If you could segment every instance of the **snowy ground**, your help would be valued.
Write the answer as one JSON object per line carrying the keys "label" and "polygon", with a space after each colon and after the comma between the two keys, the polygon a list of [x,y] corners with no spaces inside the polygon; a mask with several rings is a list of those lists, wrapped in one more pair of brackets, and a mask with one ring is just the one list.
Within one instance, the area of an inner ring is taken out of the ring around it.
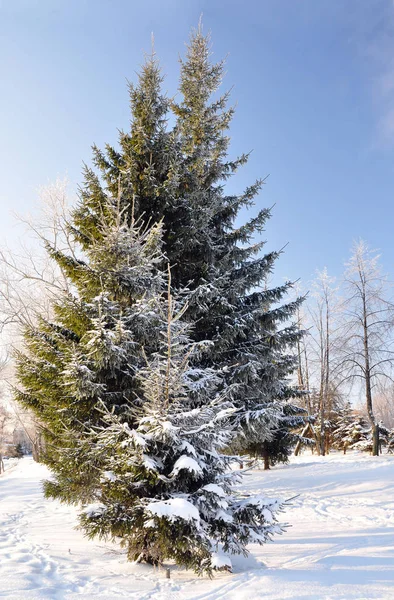
{"label": "snowy ground", "polygon": [[75,514],[72,509],[42,498],[39,480],[46,476],[46,469],[27,458],[8,465],[5,475],[0,477],[0,598],[31,600],[44,599],[55,600],[88,598],[142,600],[249,600],[366,599],[394,599],[394,457],[384,456],[375,459],[365,455],[331,456],[321,459],[308,455],[292,461],[291,465],[274,469],[270,472],[255,471],[248,475],[244,485],[248,490],[288,498],[300,493],[283,517],[292,527],[282,536],[262,547],[252,546],[249,559],[235,559],[234,574],[219,573],[213,580],[195,577],[192,573],[173,570],[169,581],[162,570],[153,570],[148,566],[128,564],[122,555],[113,554],[107,545],[86,541],[80,532],[74,530]]}

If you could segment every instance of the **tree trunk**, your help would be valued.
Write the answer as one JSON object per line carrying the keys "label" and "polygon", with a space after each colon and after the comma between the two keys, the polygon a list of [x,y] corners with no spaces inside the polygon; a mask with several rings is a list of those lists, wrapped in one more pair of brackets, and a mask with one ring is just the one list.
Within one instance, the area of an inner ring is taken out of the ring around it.
{"label": "tree trunk", "polygon": [[324,407],[322,402],[321,409],[320,432],[320,453],[318,453],[322,456],[325,456],[325,451],[326,447],[325,440],[326,434],[325,430],[324,413]]}
{"label": "tree trunk", "polygon": [[[296,446],[295,445],[294,455],[297,457],[301,449],[301,444],[302,446],[301,440],[298,440]],[[310,428],[310,423],[308,422],[305,426],[300,435],[302,437],[304,437]]]}
{"label": "tree trunk", "polygon": [[[300,340],[298,338],[297,345],[298,365],[298,386],[299,390],[304,390],[305,388],[304,380],[303,375],[302,363],[301,344]],[[300,323],[298,321],[298,327],[300,327]]]}
{"label": "tree trunk", "polygon": [[372,455],[375,456],[379,456],[379,425],[375,423],[374,423],[372,427],[372,442],[373,440]]}
{"label": "tree trunk", "polygon": [[[325,293],[326,316],[325,329],[325,366],[324,389],[324,413],[327,409],[328,417],[329,420],[331,416],[331,411],[329,405],[329,388],[330,366],[330,350],[329,346],[330,342],[330,334],[329,329],[330,315],[328,297]],[[323,455],[328,454],[329,448],[329,432],[325,432],[325,424],[324,427],[322,440],[322,444],[324,448]]]}
{"label": "tree trunk", "polygon": [[33,443],[32,446],[32,456],[34,461],[36,462],[40,462],[40,455],[39,446],[37,443]]}
{"label": "tree trunk", "polygon": [[268,453],[265,450],[263,453],[264,466],[264,470],[270,470],[269,457]]}
{"label": "tree trunk", "polygon": [[305,343],[304,341],[303,350],[304,354],[305,374],[305,380],[306,402],[306,407],[308,412],[308,416],[312,414],[311,401],[310,387],[309,376],[309,372],[308,359],[306,347]]}
{"label": "tree trunk", "polygon": [[321,454],[321,437],[318,436],[315,429],[315,441],[316,453],[319,457]]}
{"label": "tree trunk", "polygon": [[363,293],[363,317],[364,351],[365,373],[365,380],[366,402],[367,410],[372,432],[372,456],[379,456],[379,427],[375,420],[373,412],[372,397],[371,371],[369,353],[369,337],[367,311],[365,292]]}
{"label": "tree trunk", "polygon": [[320,316],[320,382],[319,399],[320,421],[320,432],[319,443],[317,446],[318,455],[325,456],[325,369],[326,365],[325,358],[325,351],[323,321],[323,316],[321,311]]}

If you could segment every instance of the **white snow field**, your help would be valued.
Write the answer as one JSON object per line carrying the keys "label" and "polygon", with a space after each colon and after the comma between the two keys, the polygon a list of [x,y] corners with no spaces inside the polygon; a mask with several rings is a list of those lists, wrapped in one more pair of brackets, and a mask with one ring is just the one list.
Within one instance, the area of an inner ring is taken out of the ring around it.
{"label": "white snow field", "polygon": [[248,474],[242,487],[249,491],[287,498],[300,494],[282,516],[291,526],[286,533],[263,547],[251,545],[249,558],[235,558],[233,573],[218,573],[213,579],[199,578],[192,573],[172,568],[170,580],[166,579],[164,570],[128,563],[123,554],[113,554],[114,546],[86,540],[75,528],[75,511],[54,501],[45,500],[42,495],[40,481],[48,475],[46,469],[27,458],[9,466],[5,474],[0,477],[0,598],[29,600],[46,599],[55,600],[88,598],[142,600],[177,600],[336,599],[394,599],[394,456],[383,456],[376,458],[358,454],[318,458],[308,455],[292,460],[290,465],[277,467],[269,472],[253,471]]}

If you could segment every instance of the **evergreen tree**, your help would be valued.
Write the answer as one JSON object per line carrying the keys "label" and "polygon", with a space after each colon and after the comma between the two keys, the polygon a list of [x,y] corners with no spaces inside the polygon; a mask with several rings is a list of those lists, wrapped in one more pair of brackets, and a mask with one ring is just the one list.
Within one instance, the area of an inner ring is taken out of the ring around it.
{"label": "evergreen tree", "polygon": [[[354,415],[349,402],[344,411],[344,413],[334,434],[335,446],[337,449],[341,449],[345,454],[348,449],[358,450],[372,453],[373,449],[373,430],[364,417],[360,415]],[[379,428],[380,442],[379,452],[382,453],[382,447],[386,446],[390,447],[390,430],[383,425],[382,421],[377,424]]]}
{"label": "evergreen tree", "polygon": [[233,458],[220,453],[220,448],[229,443],[234,432],[234,422],[230,418],[236,410],[222,390],[222,371],[193,366],[193,354],[203,355],[206,350],[205,342],[192,343],[188,336],[189,326],[181,320],[186,310],[182,296],[175,306],[169,290],[166,302],[163,297],[165,279],[162,272],[161,225],[146,229],[134,222],[128,223],[119,193],[117,200],[108,198],[103,210],[99,236],[85,250],[85,259],[77,270],[68,267],[63,256],[52,252],[67,270],[76,294],[65,293],[54,305],[55,322],[41,321],[26,330],[26,351],[17,355],[19,380],[24,385],[17,398],[36,413],[43,424],[46,441],[45,463],[51,468],[52,478],[44,483],[46,495],[70,503],[86,505],[80,519],[83,530],[90,536],[112,537],[127,546],[129,558],[158,564],[169,558],[200,573],[224,564],[219,552],[246,553],[246,545],[252,541],[262,543],[281,530],[274,514],[281,508],[276,500],[243,497],[232,488],[240,476],[228,469]]}
{"label": "evergreen tree", "polygon": [[336,425],[333,431],[332,436],[332,446],[336,449],[344,450],[343,451],[345,455],[347,448],[351,442],[351,438],[350,433],[352,429],[354,421],[354,416],[352,408],[349,401],[344,404],[343,408],[338,411],[338,415],[336,421]]}
{"label": "evergreen tree", "polygon": [[125,212],[120,209],[121,199],[120,193],[117,198],[108,198],[103,207],[101,221],[97,228],[100,233],[85,250],[84,260],[67,262],[67,258],[49,248],[55,260],[59,261],[76,293],[66,292],[54,302],[54,321],[49,321],[39,318],[36,326],[29,326],[25,332],[25,350],[16,354],[19,381],[23,387],[15,393],[17,398],[26,408],[32,409],[42,424],[45,440],[44,462],[51,468],[55,476],[45,487],[48,495],[72,502],[89,499],[96,484],[96,473],[82,460],[68,461],[64,449],[70,447],[85,428],[102,422],[101,404],[119,414],[135,399],[138,385],[136,375],[144,363],[141,347],[148,354],[157,346],[159,334],[155,314],[145,310],[150,299],[156,296],[162,285],[161,263],[161,224],[147,229],[133,221],[129,224]]}
{"label": "evergreen tree", "polygon": [[[352,446],[352,448],[373,454],[373,428],[370,426],[364,434],[363,438]],[[382,454],[382,449],[388,445],[390,437],[390,430],[384,426],[381,420],[378,424],[379,438],[379,454]]]}
{"label": "evergreen tree", "polygon": [[[318,453],[320,454],[324,446],[324,455],[329,453],[331,448],[336,446],[336,433],[339,429],[339,438],[340,440],[342,428],[347,426],[352,420],[352,411],[350,403],[344,403],[340,395],[329,387],[325,391],[325,397],[328,402],[324,409],[325,418],[323,423],[324,445],[322,438],[322,424],[321,417],[317,412],[315,416],[316,422],[314,428],[317,445],[316,445]],[[320,393],[320,399],[322,397]],[[320,406],[321,409],[321,401]]]}
{"label": "evergreen tree", "polygon": [[25,453],[23,447],[21,443],[17,443],[15,447],[15,456],[18,458],[23,458],[23,457]]}
{"label": "evergreen tree", "polygon": [[[167,123],[169,102],[161,92],[162,78],[159,65],[154,53],[147,56],[138,78],[138,85],[129,84],[129,91],[131,114],[131,127],[129,132],[121,131],[119,137],[119,150],[107,145],[104,152],[93,144],[93,161],[98,173],[94,169],[84,166],[84,182],[80,190],[80,201],[73,213],[74,231],[76,238],[82,245],[86,249],[100,233],[101,214],[108,197],[116,198],[121,188],[120,207],[129,223],[134,220],[150,224],[159,222],[167,212],[171,217],[167,220],[175,226],[176,220],[170,176],[179,159],[173,133],[167,131]],[[167,222],[163,234],[167,247],[170,234]]]}
{"label": "evergreen tree", "polygon": [[[315,440],[302,434],[306,425],[313,422],[313,417],[308,417],[307,411],[292,403],[288,402],[284,404],[281,418],[279,422],[279,428],[274,433],[273,441],[264,442],[263,447],[263,455],[265,462],[265,469],[270,466],[274,466],[279,463],[288,463],[290,456],[298,444],[311,447],[315,446]],[[265,457],[268,456],[268,462]]]}
{"label": "evergreen tree", "polygon": [[271,438],[259,443],[249,443],[247,435],[243,445],[243,451],[252,456],[257,458],[261,457],[264,462],[264,469],[267,470],[279,463],[288,463],[291,454],[297,444],[301,444],[310,446],[314,444],[314,440],[303,435],[302,432],[308,420],[307,414],[307,410],[287,401],[282,407],[282,412],[279,418],[275,429],[273,429]]}
{"label": "evergreen tree", "polygon": [[192,307],[194,319],[199,320],[198,335],[213,342],[209,359],[212,364],[228,367],[227,383],[233,390],[232,398],[240,410],[240,418],[247,431],[248,443],[261,442],[272,437],[272,429],[284,423],[281,402],[294,393],[285,378],[295,367],[294,347],[300,335],[294,324],[286,325],[293,317],[301,300],[279,306],[292,284],[270,289],[265,285],[279,253],[273,252],[260,256],[265,242],[254,242],[254,236],[262,232],[271,211],[261,209],[256,216],[239,228],[234,225],[241,208],[251,207],[263,184],[262,180],[257,181],[239,196],[225,194],[224,184],[247,160],[247,154],[231,161],[228,156],[229,137],[227,133],[234,112],[234,108],[227,108],[228,92],[217,98],[224,71],[224,61],[214,64],[210,62],[210,36],[203,36],[201,26],[192,35],[186,58],[181,64],[181,102],[174,106],[183,154],[183,175],[179,191],[189,204],[196,206],[197,224],[203,215],[206,222],[200,226],[191,252],[194,269],[198,268],[193,283]]}
{"label": "evergreen tree", "polygon": [[[170,103],[161,92],[162,77],[154,55],[147,58],[136,87],[130,86],[132,120],[130,132],[120,134],[120,150],[107,146],[105,153],[94,147],[94,160],[98,173],[87,167],[80,197],[69,226],[80,250],[69,256],[48,246],[48,251],[69,279],[69,290],[55,300],[53,322],[42,318],[25,332],[25,351],[17,355],[20,390],[15,393],[20,403],[34,411],[44,428],[46,446],[45,459],[55,477],[45,484],[46,494],[70,503],[99,501],[109,508],[96,529],[96,513],[87,512],[82,525],[93,534],[117,536],[127,540],[130,557],[137,553],[154,562],[171,556],[184,565],[198,567],[183,547],[187,530],[206,570],[212,569],[212,545],[221,543],[227,551],[242,551],[249,540],[262,541],[276,528],[266,527],[263,501],[242,501],[233,496],[226,498],[233,521],[206,513],[203,533],[182,521],[177,530],[181,541],[171,553],[165,533],[170,523],[158,521],[152,539],[144,522],[134,520],[151,496],[152,502],[167,502],[184,493],[203,516],[199,489],[218,480],[231,481],[223,475],[230,459],[220,456],[218,444],[261,443],[272,438],[275,429],[283,429],[287,416],[282,403],[295,393],[286,379],[297,363],[292,349],[301,334],[291,320],[301,300],[280,305],[291,284],[269,289],[266,284],[279,252],[259,256],[264,244],[253,240],[254,235],[262,231],[270,211],[263,210],[241,228],[234,225],[241,208],[250,206],[263,184],[260,180],[239,196],[226,195],[223,184],[248,158],[244,155],[234,162],[227,158],[228,142],[227,130],[234,110],[226,108],[228,95],[212,100],[222,79],[224,63],[214,65],[209,62],[209,39],[199,29],[192,37],[186,60],[181,65],[181,103],[170,105],[177,118],[173,130],[167,125]],[[180,398],[172,398],[166,418],[175,429],[180,421],[184,434],[161,432],[156,443],[152,437],[163,396],[148,393],[154,373],[162,372],[164,351],[160,350],[163,330],[158,301],[163,289],[163,265],[171,263],[173,292],[180,305],[188,303],[183,319],[192,325],[180,368],[178,364],[169,394],[180,393],[189,414],[194,414],[201,430],[193,438],[190,418],[179,416]],[[159,456],[158,470],[151,472],[138,453],[138,442],[130,444],[131,472],[110,470],[107,459],[120,456],[123,442],[120,425],[145,438],[148,457]],[[197,451],[199,469],[181,482],[175,467],[188,438]],[[231,404],[231,419],[215,443],[211,425],[223,419],[209,392]],[[133,540],[132,528],[139,526],[147,542]],[[235,443],[233,432],[241,424],[245,430]],[[215,491],[203,501],[215,509]],[[193,372],[201,386],[182,379]],[[121,478],[121,490],[112,479],[112,472]],[[130,513],[125,509],[130,495]]]}
{"label": "evergreen tree", "polygon": [[387,453],[391,454],[394,453],[394,429],[391,429],[387,437]]}
{"label": "evergreen tree", "polygon": [[[224,74],[224,61],[214,64],[210,60],[210,41],[200,27],[192,35],[185,60],[181,60],[180,103],[170,103],[161,92],[162,76],[154,55],[148,57],[140,75],[138,85],[130,87],[132,120],[130,133],[120,133],[120,150],[107,146],[105,153],[94,147],[94,158],[99,174],[87,168],[80,203],[74,214],[78,239],[86,246],[98,235],[97,226],[107,194],[115,194],[120,181],[124,206],[134,206],[134,217],[148,223],[163,218],[164,251],[171,265],[174,291],[189,290],[187,320],[199,323],[192,333],[194,341],[209,340],[212,344],[201,360],[201,366],[228,368],[223,386],[230,386],[233,400],[239,409],[238,417],[247,431],[248,443],[260,443],[272,437],[272,431],[282,418],[282,402],[295,394],[286,378],[295,367],[294,346],[301,335],[292,320],[301,300],[282,304],[291,283],[269,289],[266,282],[280,253],[275,251],[261,256],[264,242],[255,242],[254,237],[262,232],[271,212],[265,208],[239,228],[235,223],[241,209],[252,205],[264,182],[260,179],[239,196],[225,194],[225,182],[248,160],[246,154],[233,161],[228,156],[228,129],[235,109],[227,107],[229,93],[216,97]],[[175,127],[170,129],[167,122],[170,107],[175,115]]]}
{"label": "evergreen tree", "polygon": [[339,425],[334,435],[335,445],[336,449],[341,449],[345,454],[348,449],[354,448],[355,444],[361,444],[366,443],[368,431],[368,425],[363,417],[354,415],[354,412],[350,406],[349,402],[345,408],[343,416],[339,423]]}
{"label": "evergreen tree", "polygon": [[184,309],[178,312],[169,291],[166,301],[158,297],[156,307],[151,306],[161,322],[161,343],[158,352],[152,355],[138,375],[141,391],[138,404],[131,404],[121,416],[105,408],[104,416],[105,424],[86,433],[71,451],[69,460],[82,453],[101,475],[95,491],[95,502],[85,507],[81,517],[82,527],[92,536],[121,538],[131,560],[144,560],[153,564],[160,564],[167,559],[174,559],[178,565],[193,569],[198,573],[207,572],[224,565],[231,569],[231,561],[221,553],[246,553],[246,544],[253,542],[262,543],[281,530],[274,515],[280,507],[277,501],[264,498],[247,498],[234,491],[233,486],[240,476],[229,468],[233,458],[222,454],[220,449],[229,443],[233,430],[229,420],[235,409],[219,390],[221,374],[208,368],[196,368],[190,363],[193,353],[202,349],[189,340],[189,329],[182,320]]}

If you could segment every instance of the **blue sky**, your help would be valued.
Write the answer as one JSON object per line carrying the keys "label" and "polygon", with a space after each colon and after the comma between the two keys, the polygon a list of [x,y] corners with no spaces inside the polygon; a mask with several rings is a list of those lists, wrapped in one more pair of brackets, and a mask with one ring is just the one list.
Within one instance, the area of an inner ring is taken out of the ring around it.
{"label": "blue sky", "polygon": [[302,278],[306,285],[316,269],[326,266],[332,275],[340,275],[353,239],[363,237],[382,252],[384,268],[394,277],[394,167],[394,4],[392,0],[149,0],[0,0],[0,175],[1,237],[11,240],[16,236],[11,210],[22,212],[35,206],[38,187],[67,174],[74,189],[81,180],[82,161],[90,163],[90,144],[116,143],[118,128],[127,128],[129,119],[126,79],[134,80],[144,52],[150,50],[150,37],[153,30],[156,50],[166,75],[165,88],[171,96],[176,93],[179,54],[183,54],[189,31],[203,13],[204,30],[212,32],[214,59],[228,55],[225,87],[233,87],[232,98],[238,109],[231,129],[233,154],[253,150],[249,163],[231,183],[231,190],[240,190],[259,176],[270,175],[258,202],[260,206],[275,206],[266,234],[267,248],[279,248],[288,244],[277,266],[276,277]]}

